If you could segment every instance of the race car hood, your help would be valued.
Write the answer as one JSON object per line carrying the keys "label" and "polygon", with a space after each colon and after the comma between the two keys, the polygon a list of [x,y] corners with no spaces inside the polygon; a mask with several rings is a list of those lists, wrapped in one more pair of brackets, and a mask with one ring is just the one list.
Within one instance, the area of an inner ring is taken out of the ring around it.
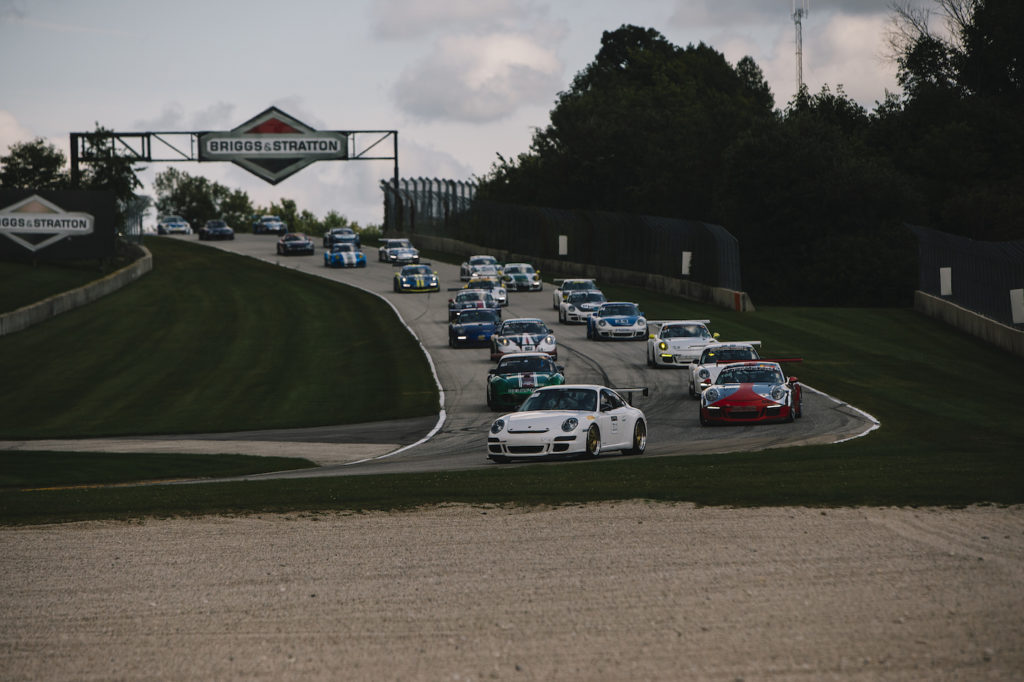
{"label": "race car hood", "polygon": [[491,378],[493,382],[503,382],[509,386],[515,388],[531,388],[546,385],[554,375],[548,372],[525,372],[524,373],[493,375]]}
{"label": "race car hood", "polygon": [[548,335],[546,332],[541,334],[523,334],[503,335],[502,338],[510,341],[520,346],[527,345],[536,345],[541,343]]}
{"label": "race car hood", "polygon": [[506,417],[506,430],[510,433],[550,433],[557,432],[558,435],[562,435],[561,426],[569,417],[576,417],[582,423],[586,421],[588,417],[592,419],[589,413],[583,413],[575,411],[563,410],[545,411],[532,411],[512,413]]}
{"label": "race car hood", "polygon": [[631,315],[629,316],[618,316],[602,317],[597,321],[605,321],[612,326],[631,326],[636,324],[641,317]]}
{"label": "race car hood", "polygon": [[701,348],[712,342],[710,339],[693,337],[689,338],[660,339],[667,345],[669,350],[677,351],[678,350],[688,350],[696,348]]}
{"label": "race car hood", "polygon": [[718,391],[716,400],[707,400],[707,405],[735,405],[755,403],[759,404],[779,402],[771,399],[771,391],[780,384],[762,383],[746,383],[721,386],[713,386],[705,391],[705,397],[708,391],[714,390]]}
{"label": "race car hood", "polygon": [[494,322],[468,322],[464,323],[457,323],[452,325],[454,332],[475,333],[486,331],[492,332],[496,326]]}

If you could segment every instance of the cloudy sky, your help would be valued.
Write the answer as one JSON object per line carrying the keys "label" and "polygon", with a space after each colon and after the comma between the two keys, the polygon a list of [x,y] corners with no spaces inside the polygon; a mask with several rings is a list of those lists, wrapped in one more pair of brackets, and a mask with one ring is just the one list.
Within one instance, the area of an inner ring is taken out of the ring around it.
{"label": "cloudy sky", "polygon": [[[289,0],[0,0],[0,155],[14,143],[42,137],[68,152],[68,133],[92,131],[97,124],[119,132],[230,130],[272,105],[320,130],[399,130],[399,175],[466,180],[485,174],[499,155],[513,156],[528,149],[533,129],[545,126],[557,95],[597,55],[602,32],[627,24],[656,29],[679,47],[704,41],[733,63],[750,54],[766,73],[778,107],[784,107],[796,90],[794,0]],[[810,91],[839,86],[868,110],[897,87],[885,37],[891,20],[890,0],[807,0],[810,9],[803,21],[803,74]],[[176,163],[177,169],[247,191],[255,202],[264,204],[286,197],[321,217],[333,209],[364,225],[382,222],[381,179],[392,177],[391,161],[318,162],[273,186],[231,163]],[[155,174],[171,165],[153,163],[140,175],[150,195]]]}

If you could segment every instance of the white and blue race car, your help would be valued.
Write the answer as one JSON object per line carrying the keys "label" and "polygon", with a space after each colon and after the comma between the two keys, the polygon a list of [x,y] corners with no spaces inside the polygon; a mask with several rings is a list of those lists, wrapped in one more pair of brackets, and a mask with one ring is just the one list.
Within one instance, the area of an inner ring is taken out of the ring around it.
{"label": "white and blue race car", "polygon": [[647,338],[648,333],[647,320],[635,302],[608,302],[601,305],[587,320],[587,338],[593,340],[616,339],[641,340]]}
{"label": "white and blue race car", "polygon": [[352,267],[366,267],[367,263],[365,253],[352,243],[335,243],[324,254],[324,265],[327,267],[332,267],[336,268],[341,267],[347,268]]}
{"label": "white and blue race car", "polygon": [[699,357],[706,346],[718,343],[718,335],[710,332],[707,327],[711,320],[693,320],[650,321],[652,332],[648,340],[647,351],[647,366],[688,368],[690,363]]}

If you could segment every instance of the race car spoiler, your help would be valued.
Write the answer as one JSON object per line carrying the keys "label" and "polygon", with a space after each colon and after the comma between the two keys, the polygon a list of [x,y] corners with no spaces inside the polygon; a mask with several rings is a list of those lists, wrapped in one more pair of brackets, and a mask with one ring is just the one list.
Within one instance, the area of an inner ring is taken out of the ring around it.
{"label": "race car spoiler", "polygon": [[632,406],[633,402],[633,395],[640,392],[645,398],[649,396],[649,387],[631,387],[629,388],[618,388],[614,389],[618,394],[623,394],[629,404]]}
{"label": "race car spoiler", "polygon": [[660,329],[660,327],[666,324],[685,323],[693,323],[710,324],[711,320],[707,319],[679,319],[677,320],[648,320],[647,322],[648,326],[654,325]]}

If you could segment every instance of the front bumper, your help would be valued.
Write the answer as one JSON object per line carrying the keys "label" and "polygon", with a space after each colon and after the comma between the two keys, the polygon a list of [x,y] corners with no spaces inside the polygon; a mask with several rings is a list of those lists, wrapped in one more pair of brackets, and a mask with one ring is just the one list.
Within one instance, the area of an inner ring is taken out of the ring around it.
{"label": "front bumper", "polygon": [[586,443],[585,433],[559,434],[555,435],[547,434],[540,436],[533,434],[502,433],[498,436],[489,435],[487,440],[488,456],[492,458],[539,458],[584,452]]}
{"label": "front bumper", "polygon": [[788,405],[777,403],[762,404],[748,403],[717,406],[701,406],[701,413],[703,421],[710,424],[729,424],[758,423],[782,421],[790,421],[792,417],[792,408]]}

